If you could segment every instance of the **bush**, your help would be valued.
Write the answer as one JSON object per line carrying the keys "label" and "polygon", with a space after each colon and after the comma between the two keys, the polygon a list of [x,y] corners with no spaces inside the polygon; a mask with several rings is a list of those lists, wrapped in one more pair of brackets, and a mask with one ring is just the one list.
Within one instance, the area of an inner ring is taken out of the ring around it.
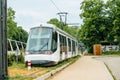
{"label": "bush", "polygon": [[24,56],[23,55],[19,55],[18,58],[18,62],[23,63],[24,63]]}
{"label": "bush", "polygon": [[9,54],[11,55],[8,55],[8,66],[11,66],[14,61],[15,63],[16,57],[14,54]]}
{"label": "bush", "polygon": [[8,66],[11,66],[12,64],[12,62],[10,56],[8,54]]}
{"label": "bush", "polygon": [[[11,66],[15,61],[16,63],[16,58],[15,54],[12,54],[8,55],[8,66]],[[24,63],[24,56],[22,55],[18,55],[18,62],[20,63]]]}
{"label": "bush", "polygon": [[112,54],[116,55],[120,55],[120,51],[106,51],[101,54],[109,55],[113,55]]}

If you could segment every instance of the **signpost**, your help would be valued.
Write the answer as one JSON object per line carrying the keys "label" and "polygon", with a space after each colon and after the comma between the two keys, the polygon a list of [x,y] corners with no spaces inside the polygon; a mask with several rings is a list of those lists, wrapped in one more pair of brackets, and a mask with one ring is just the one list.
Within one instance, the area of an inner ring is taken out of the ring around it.
{"label": "signpost", "polygon": [[7,75],[8,75],[7,68],[7,28],[6,24],[7,20],[6,22],[7,18],[7,0],[0,0],[0,80],[4,80]]}

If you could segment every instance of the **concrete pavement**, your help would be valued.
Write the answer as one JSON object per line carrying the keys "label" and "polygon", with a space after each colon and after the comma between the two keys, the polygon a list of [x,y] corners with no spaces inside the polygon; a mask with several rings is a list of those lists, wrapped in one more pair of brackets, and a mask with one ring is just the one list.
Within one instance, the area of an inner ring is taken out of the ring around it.
{"label": "concrete pavement", "polygon": [[112,73],[115,77],[117,80],[120,80],[120,56],[101,56],[99,57],[94,58],[101,61],[102,61],[107,65],[112,72]]}
{"label": "concrete pavement", "polygon": [[74,63],[63,70],[56,74],[52,77],[49,79],[47,80],[113,80],[112,76],[111,75],[107,69],[103,62],[95,60],[96,59],[93,59],[89,56],[84,56],[78,60]]}

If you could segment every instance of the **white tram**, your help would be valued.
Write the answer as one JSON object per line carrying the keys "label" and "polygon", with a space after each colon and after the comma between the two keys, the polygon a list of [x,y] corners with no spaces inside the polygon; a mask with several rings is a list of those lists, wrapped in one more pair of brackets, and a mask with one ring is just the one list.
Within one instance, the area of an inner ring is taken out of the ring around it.
{"label": "white tram", "polygon": [[76,39],[69,35],[69,34],[58,28],[53,25],[48,24],[46,25],[39,25],[41,26],[31,28],[30,31],[27,43],[26,51],[25,56],[25,62],[30,61],[31,61],[31,64],[40,64],[51,65],[56,64],[61,61],[65,60],[65,59],[73,57],[77,55],[78,55],[78,43]]}

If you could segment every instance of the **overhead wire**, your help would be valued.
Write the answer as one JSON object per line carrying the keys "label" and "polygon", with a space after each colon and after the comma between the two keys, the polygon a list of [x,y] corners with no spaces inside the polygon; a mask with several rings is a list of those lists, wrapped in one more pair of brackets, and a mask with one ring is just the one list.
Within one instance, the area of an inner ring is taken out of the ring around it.
{"label": "overhead wire", "polygon": [[[57,6],[53,0],[50,0],[52,3],[56,8],[59,12],[61,12],[60,8]],[[78,23],[71,23],[71,25],[78,25]],[[67,18],[68,22],[71,22],[68,20]],[[61,20],[62,20],[62,19],[61,18]]]}
{"label": "overhead wire", "polygon": [[53,0],[50,0],[52,3],[56,8],[60,13],[61,11],[58,6],[57,6]]}

